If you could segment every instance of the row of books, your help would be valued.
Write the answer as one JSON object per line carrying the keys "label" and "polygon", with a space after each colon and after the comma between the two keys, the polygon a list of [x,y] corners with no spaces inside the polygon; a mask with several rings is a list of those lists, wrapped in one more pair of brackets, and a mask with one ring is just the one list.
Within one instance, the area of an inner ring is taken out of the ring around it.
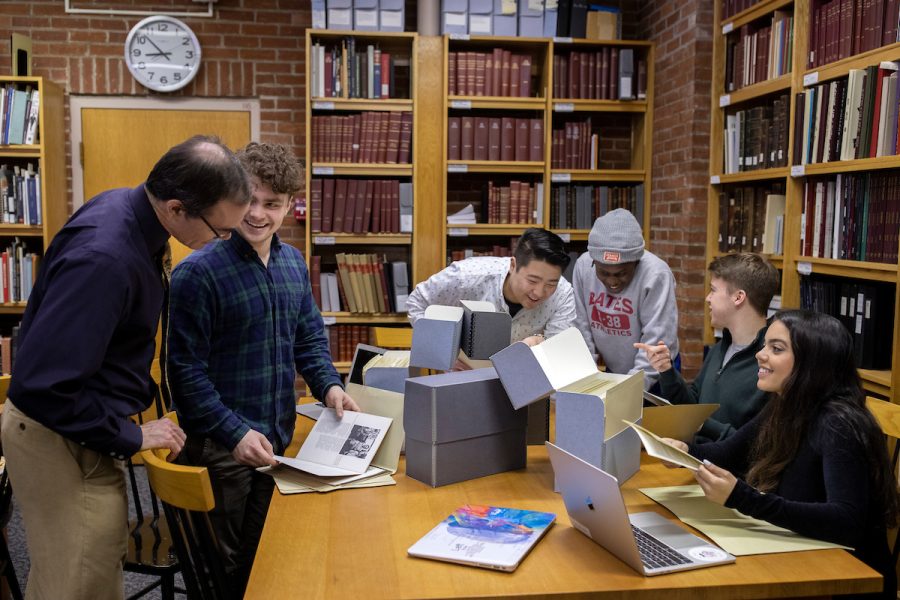
{"label": "row of books", "polygon": [[896,0],[835,0],[827,1],[819,0],[812,3],[811,11],[808,60],[809,68],[817,67],[898,41],[898,17],[900,17],[900,2]]}
{"label": "row of books", "polygon": [[839,319],[853,336],[855,361],[858,368],[869,369],[890,369],[893,350],[891,335],[885,333],[893,330],[894,302],[893,285],[854,282],[837,279],[803,276],[800,282],[800,295],[801,307],[830,315]]}
{"label": "row of books", "polygon": [[448,160],[529,161],[543,162],[544,144],[544,127],[542,118],[489,117],[484,116],[465,116],[461,117],[448,117]]}
{"label": "row of books", "polygon": [[310,190],[310,230],[315,233],[407,233],[412,231],[413,192],[411,183],[393,179],[336,179],[311,179]]}
{"label": "row of books", "polygon": [[357,254],[337,253],[335,257],[338,266],[334,272],[321,272],[321,256],[311,256],[310,280],[314,297],[322,312],[381,313],[406,312],[406,302],[409,292],[409,277],[406,261],[386,262],[383,256],[376,254]]}
{"label": "row of books", "polygon": [[599,168],[599,135],[592,132],[592,122],[590,116],[583,121],[567,121],[561,129],[554,128],[551,137],[551,169],[591,169],[595,170]]}
{"label": "row of books", "polygon": [[334,362],[352,362],[355,350],[358,344],[369,344],[369,327],[365,325],[331,325],[326,328],[328,338],[331,357]]}
{"label": "row of books", "polygon": [[802,254],[806,256],[888,263],[897,263],[900,225],[900,171],[876,172],[838,174],[832,178],[809,180],[805,183],[800,237]]}
{"label": "row of books", "polygon": [[21,144],[34,144],[37,138],[37,134],[40,99],[39,91],[28,86],[24,89],[17,89],[14,84],[9,84],[4,88],[0,88],[0,145]]}
{"label": "row of books", "polygon": [[767,187],[739,187],[719,192],[719,221],[718,248],[720,252],[752,252],[779,255],[783,254],[783,239],[785,204],[785,195],[783,185],[777,184]]}
{"label": "row of books", "polygon": [[487,224],[526,224],[535,222],[536,209],[538,204],[538,194],[543,194],[543,186],[539,183],[534,184],[527,182],[511,181],[509,186],[498,186],[489,180],[487,198],[488,214]]}
{"label": "row of books", "polygon": [[13,223],[33,225],[42,225],[41,180],[40,173],[34,170],[33,166],[30,162],[24,169],[17,166],[0,165],[0,215],[3,223]]}
{"label": "row of books", "polygon": [[794,164],[804,164],[894,155],[898,153],[897,136],[899,87],[898,62],[883,62],[876,66],[849,70],[848,77],[825,82],[798,94],[796,99]]}
{"label": "row of books", "polygon": [[412,128],[413,116],[411,112],[390,112],[369,111],[350,115],[317,115],[312,117],[312,158],[313,162],[344,163],[409,164],[411,155]]}
{"label": "row of books", "polygon": [[339,44],[328,46],[318,43],[312,45],[310,54],[311,68],[310,95],[314,98],[363,98],[368,99],[409,98],[408,89],[399,90],[397,84],[396,71],[398,66],[409,66],[409,57],[397,57],[371,44],[357,51],[355,38],[347,38]]}
{"label": "row of books", "polygon": [[471,96],[521,97],[531,97],[533,92],[532,79],[532,56],[527,54],[516,54],[502,48],[495,48],[490,52],[460,51],[451,51],[448,55],[448,95]]}
{"label": "row of books", "polygon": [[15,238],[0,254],[0,280],[2,280],[2,289],[0,289],[0,302],[8,303],[27,302],[36,279],[41,256],[28,251],[25,245],[19,238]]}
{"label": "row of books", "polygon": [[502,257],[509,257],[513,256],[515,245],[517,238],[510,241],[509,245],[501,245],[495,244],[489,247],[476,249],[474,248],[452,249],[448,252],[448,263],[473,257],[485,256]]}
{"label": "row of books", "polygon": [[20,325],[16,325],[12,327],[10,336],[0,336],[0,372],[4,375],[11,375],[14,366]]}
{"label": "row of books", "polygon": [[722,5],[722,18],[726,19],[736,14],[745,10],[759,2],[759,0],[722,0],[721,7]]}
{"label": "row of books", "polygon": [[781,94],[770,103],[726,114],[724,161],[724,174],[787,166],[788,162],[788,123],[789,97]]}
{"label": "row of books", "polygon": [[640,57],[636,59],[634,49],[611,47],[604,47],[596,51],[590,52],[571,51],[566,53],[558,53],[553,56],[553,80],[552,93],[555,98],[621,100],[646,99],[647,69],[646,60]]}
{"label": "row of books", "polygon": [[644,184],[630,186],[582,185],[572,185],[552,186],[550,194],[550,227],[554,229],[574,229],[589,230],[597,218],[616,208],[623,208],[631,212],[635,216],[639,223],[643,223],[644,205]]}
{"label": "row of books", "polygon": [[727,39],[725,77],[725,92],[731,92],[756,83],[784,75],[791,70],[793,46],[793,14],[789,11],[775,10],[769,23],[744,25],[732,36]]}

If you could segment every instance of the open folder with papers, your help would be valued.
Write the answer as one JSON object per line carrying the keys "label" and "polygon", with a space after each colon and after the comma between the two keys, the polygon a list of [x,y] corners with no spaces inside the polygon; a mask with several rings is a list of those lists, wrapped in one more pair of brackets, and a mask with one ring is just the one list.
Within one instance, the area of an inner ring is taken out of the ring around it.
{"label": "open folder with papers", "polygon": [[719,404],[686,404],[684,405],[667,405],[647,407],[643,409],[642,426],[662,438],[670,438],[686,442],[690,442],[696,433],[707,419],[718,409]]}
{"label": "open folder with papers", "polygon": [[649,455],[664,461],[684,467],[693,471],[697,471],[702,463],[701,461],[676,447],[670,445],[664,441],[657,435],[641,426],[631,422],[625,421],[626,424],[637,432],[642,444]]}

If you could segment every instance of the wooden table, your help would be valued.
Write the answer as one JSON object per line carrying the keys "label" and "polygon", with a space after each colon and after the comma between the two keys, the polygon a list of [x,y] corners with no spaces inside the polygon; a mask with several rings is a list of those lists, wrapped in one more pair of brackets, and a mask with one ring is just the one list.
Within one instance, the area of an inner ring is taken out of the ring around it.
{"label": "wooden table", "polygon": [[[664,598],[670,600],[789,597],[877,591],[881,588],[881,576],[843,550],[831,550],[738,557],[736,564],[645,578],[572,528],[560,496],[553,492],[553,472],[544,446],[529,447],[527,468],[435,489],[405,476],[402,458],[396,486],[288,496],[275,492],[246,594],[249,599],[306,598],[364,599],[397,598],[500,598],[524,596],[531,598]],[[487,504],[557,513],[557,522],[512,574],[407,557],[407,548],[463,503]],[[671,514],[636,490],[641,487],[688,484],[694,482],[688,471],[667,469],[653,459],[646,459],[639,472],[622,486],[629,513],[652,509],[673,519]],[[305,437],[310,422],[300,417],[297,438]]]}

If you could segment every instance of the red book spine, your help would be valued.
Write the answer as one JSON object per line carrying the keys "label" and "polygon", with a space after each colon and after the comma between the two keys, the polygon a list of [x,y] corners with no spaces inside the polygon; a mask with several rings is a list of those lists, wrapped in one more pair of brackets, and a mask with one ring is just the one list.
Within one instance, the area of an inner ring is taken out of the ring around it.
{"label": "red book spine", "polygon": [[401,114],[399,148],[397,163],[402,164],[410,164],[410,155],[413,115],[409,112],[405,112]]}
{"label": "red book spine", "polygon": [[315,255],[311,257],[310,276],[311,289],[316,305],[321,309],[322,305],[321,298],[321,256]]}
{"label": "red book spine", "polygon": [[543,119],[539,118],[531,118],[530,121],[529,154],[528,159],[530,161],[543,162]]}
{"label": "red book spine", "polygon": [[330,233],[332,230],[334,207],[334,194],[335,180],[330,178],[322,181],[323,185],[322,200],[322,220],[321,231],[324,233]]}

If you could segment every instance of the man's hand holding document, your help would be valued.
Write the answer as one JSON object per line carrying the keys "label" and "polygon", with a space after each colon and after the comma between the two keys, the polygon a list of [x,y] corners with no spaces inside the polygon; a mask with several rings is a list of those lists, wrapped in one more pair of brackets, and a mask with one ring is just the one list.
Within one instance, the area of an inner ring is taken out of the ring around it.
{"label": "man's hand holding document", "polygon": [[684,467],[692,471],[696,472],[703,463],[683,450],[669,443],[650,431],[632,422],[624,421],[625,423],[636,431],[645,449],[648,454],[665,462]]}
{"label": "man's hand holding document", "polygon": [[295,459],[275,455],[276,461],[308,473],[323,477],[348,477],[365,474],[392,422],[390,418],[358,412],[346,411],[342,419],[338,419],[333,408],[323,410],[311,432],[303,444]]}

